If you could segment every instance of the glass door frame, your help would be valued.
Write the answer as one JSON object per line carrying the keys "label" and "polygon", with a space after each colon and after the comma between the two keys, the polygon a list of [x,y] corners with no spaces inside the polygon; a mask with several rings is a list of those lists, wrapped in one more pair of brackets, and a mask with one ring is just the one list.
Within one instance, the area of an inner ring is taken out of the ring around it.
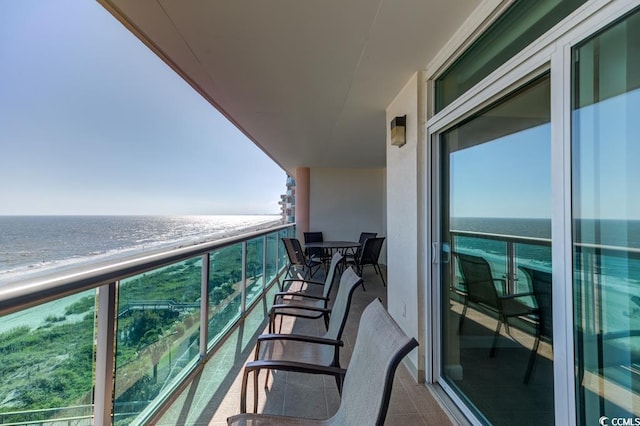
{"label": "glass door frame", "polygon": [[[463,401],[443,379],[442,364],[442,307],[440,247],[441,201],[440,137],[445,132],[466,118],[546,72],[550,72],[551,88],[551,118],[552,246],[554,393],[555,420],[557,424],[576,425],[576,403],[573,302],[573,284],[571,161],[571,134],[572,48],[639,5],[638,0],[593,0],[588,2],[477,85],[437,114],[427,119],[425,126],[425,147],[423,160],[427,166],[425,171],[424,186],[429,192],[424,196],[430,208],[426,208],[425,228],[429,237],[425,250],[431,266],[425,268],[425,282],[431,283],[424,306],[431,311],[424,336],[432,348],[425,360],[427,381],[439,385],[465,416],[477,423],[481,422]],[[427,71],[425,81],[426,102],[434,98],[434,83],[437,73]]]}

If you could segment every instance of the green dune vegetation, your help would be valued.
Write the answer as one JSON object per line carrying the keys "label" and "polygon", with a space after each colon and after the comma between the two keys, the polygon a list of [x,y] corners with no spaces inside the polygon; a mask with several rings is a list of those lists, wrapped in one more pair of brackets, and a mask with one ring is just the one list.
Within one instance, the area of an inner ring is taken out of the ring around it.
{"label": "green dune vegetation", "polygon": [[[118,293],[117,344],[115,387],[116,406],[115,413],[119,423],[118,412],[134,415],[142,409],[184,365],[198,355],[200,319],[200,302],[201,261],[200,257],[124,280],[120,284]],[[21,326],[0,334],[0,423],[29,421],[90,415],[93,395],[95,320],[95,294],[81,298],[65,308],[64,314],[52,314],[38,327]],[[210,337],[219,334],[240,314],[242,256],[241,245],[235,245],[217,251],[212,256],[209,288],[211,312],[209,321]],[[262,267],[256,259],[261,259],[261,254],[256,252],[262,246],[247,244],[247,271],[261,271]],[[257,277],[248,277],[252,282]]]}

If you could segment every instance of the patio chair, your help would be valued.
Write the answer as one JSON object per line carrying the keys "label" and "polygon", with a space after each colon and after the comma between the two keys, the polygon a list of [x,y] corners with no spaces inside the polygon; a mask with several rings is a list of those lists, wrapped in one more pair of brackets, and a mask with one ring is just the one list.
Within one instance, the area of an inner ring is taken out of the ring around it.
{"label": "patio chair", "polygon": [[[312,259],[308,259],[304,254],[301,246],[299,240],[292,238],[282,238],[282,241],[285,247],[289,262],[285,277],[289,276],[294,277],[293,273],[298,268],[302,269],[304,279],[305,278],[312,278],[315,273],[322,266],[322,262]],[[281,291],[283,290],[284,284],[283,282],[280,286]]]}
{"label": "patio chair", "polygon": [[531,351],[529,362],[527,368],[523,382],[526,384],[529,382],[537,356],[537,353],[541,338],[551,342],[553,337],[552,308],[552,278],[551,273],[527,267],[518,266],[527,276],[534,294],[538,310],[535,341]]}
{"label": "patio chair", "polygon": [[508,319],[515,317],[538,317],[538,309],[524,304],[518,299],[534,296],[532,292],[504,295],[499,294],[496,286],[496,282],[500,283],[504,290],[504,279],[494,279],[488,261],[482,257],[455,252],[454,256],[457,260],[465,289],[463,293],[464,299],[464,304],[460,319],[458,330],[461,335],[463,324],[469,303],[473,303],[477,306],[496,313],[498,318],[489,355],[494,357],[502,324],[504,324],[506,332],[510,335]]}
{"label": "patio chair", "polygon": [[[249,373],[254,372],[254,411],[257,410],[258,377],[260,370],[286,370],[290,362],[300,362],[313,365],[339,368],[339,348],[344,345],[341,339],[350,308],[353,293],[363,280],[349,267],[342,275],[336,297],[332,308],[327,332],[322,337],[296,334],[264,334],[258,337],[255,353],[255,361],[247,363],[244,370],[241,399],[242,412],[246,412],[246,386]],[[321,313],[329,310],[322,308],[313,308]],[[265,383],[266,388],[268,377],[268,371]],[[341,383],[337,382],[339,388]]]}
{"label": "patio chair", "polygon": [[[304,232],[303,236],[305,244],[315,242],[322,242],[324,241],[322,232]],[[305,254],[309,257],[314,257],[322,259],[326,258],[326,252],[321,248],[305,248]]]}
{"label": "patio chair", "polygon": [[[355,265],[358,271],[358,275],[362,276],[363,270],[365,266],[372,266],[377,275],[380,275],[383,284],[386,288],[385,280],[378,262],[381,250],[385,237],[375,237],[366,239],[359,254],[355,259]],[[364,282],[363,285],[363,290],[364,289]]]}
{"label": "patio chair", "polygon": [[[336,252],[332,257],[330,266],[325,278],[324,282],[301,279],[294,279],[284,280],[284,282],[293,282],[298,283],[302,286],[307,285],[298,289],[283,292],[279,292],[274,295],[274,302],[269,314],[270,319],[269,324],[269,333],[274,332],[275,328],[275,322],[277,317],[289,316],[316,319],[324,316],[325,326],[328,327],[329,321],[329,317],[328,304],[330,300],[330,296],[338,269],[338,266],[343,259],[342,255]],[[311,287],[309,284],[324,287],[321,295],[310,294],[307,290]],[[315,311],[314,308],[323,308],[323,311]]]}
{"label": "patio chair", "polygon": [[345,253],[345,263],[355,263],[355,259],[359,257],[361,253],[363,247],[366,240],[370,238],[375,238],[377,235],[377,233],[369,232],[361,232],[358,242],[360,243],[360,247],[356,248],[355,252],[349,253]]}
{"label": "patio chair", "polygon": [[293,362],[288,365],[289,371],[302,371],[332,375],[343,382],[340,405],[335,415],[328,419],[322,420],[300,418],[262,414],[242,414],[233,416],[227,419],[228,425],[238,426],[259,425],[291,425],[340,426],[344,425],[357,426],[383,425],[387,414],[396,369],[401,360],[419,344],[415,339],[407,337],[387,312],[379,300],[374,300],[363,312],[360,321],[355,345],[349,365],[346,370],[327,367],[308,366],[300,362]]}

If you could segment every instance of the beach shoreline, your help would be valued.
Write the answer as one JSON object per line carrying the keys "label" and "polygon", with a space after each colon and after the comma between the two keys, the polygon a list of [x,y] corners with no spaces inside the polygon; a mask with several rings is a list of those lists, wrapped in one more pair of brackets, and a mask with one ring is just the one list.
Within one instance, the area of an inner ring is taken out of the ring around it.
{"label": "beach shoreline", "polygon": [[[149,250],[141,250],[132,252],[122,251],[107,258],[95,257],[57,267],[45,268],[35,271],[16,273],[13,277],[32,278],[52,273],[99,263],[107,263],[126,259],[142,255],[149,255],[173,249],[225,239],[239,235],[262,231],[281,225],[281,220],[275,220],[249,226],[241,229],[222,230],[219,235],[212,235],[207,238],[194,241],[188,240],[172,243]],[[4,316],[0,322],[0,334],[4,333],[21,326],[27,326],[33,329],[45,325],[47,318],[53,316],[64,317],[66,308],[85,296],[90,295],[95,289],[75,294],[21,311]],[[79,320],[71,317],[65,321]],[[0,279],[0,287],[4,281]],[[0,278],[4,278],[1,271]]]}
{"label": "beach shoreline", "polygon": [[12,267],[8,267],[0,262],[0,286],[16,281],[24,279],[36,278],[43,275],[95,264],[99,264],[128,259],[143,255],[150,255],[173,249],[212,242],[235,236],[259,231],[281,225],[283,220],[278,216],[273,216],[273,220],[269,220],[245,226],[244,224],[230,224],[225,228],[206,232],[202,234],[194,234],[181,238],[173,238],[165,240],[149,241],[138,244],[127,245],[102,251],[88,249],[86,254],[43,260],[34,260]]}

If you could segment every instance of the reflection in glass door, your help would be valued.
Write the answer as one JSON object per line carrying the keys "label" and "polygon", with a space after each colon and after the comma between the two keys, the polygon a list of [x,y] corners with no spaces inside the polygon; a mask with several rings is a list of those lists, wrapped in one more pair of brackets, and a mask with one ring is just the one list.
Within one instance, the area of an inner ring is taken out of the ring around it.
{"label": "reflection in glass door", "polygon": [[572,132],[572,190],[575,336],[577,417],[579,424],[597,424],[602,416],[637,422],[640,411],[640,145],[640,22],[640,11],[621,20],[574,49]]}
{"label": "reflection in glass door", "polygon": [[551,261],[550,84],[548,75],[544,75],[512,94],[441,135],[440,146],[441,255],[442,325],[442,380],[474,409],[478,416],[493,424],[550,424],[554,422],[551,284]]}

